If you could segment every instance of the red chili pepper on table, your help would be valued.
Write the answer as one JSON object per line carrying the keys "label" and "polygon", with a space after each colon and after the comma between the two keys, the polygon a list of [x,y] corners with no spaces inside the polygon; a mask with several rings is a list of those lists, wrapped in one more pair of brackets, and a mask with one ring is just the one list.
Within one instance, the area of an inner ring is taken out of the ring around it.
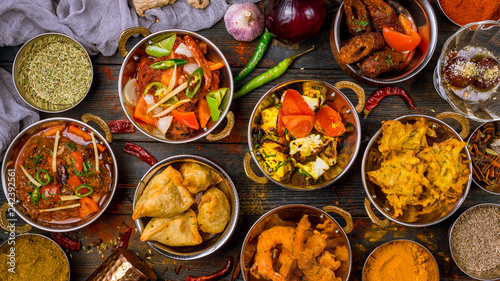
{"label": "red chili pepper on table", "polygon": [[119,119],[121,120],[116,120],[108,122],[107,124],[110,129],[111,133],[133,133],[135,130],[134,126],[130,121],[129,119]]}
{"label": "red chili pepper on table", "polygon": [[396,86],[387,86],[378,90],[368,99],[364,108],[365,118],[366,118],[371,111],[375,108],[382,99],[388,96],[400,96],[404,98],[413,109],[417,109],[416,108],[412,100],[409,95],[405,90],[400,87]]}
{"label": "red chili pepper on table", "polygon": [[51,237],[57,242],[57,244],[64,248],[69,250],[76,251],[80,249],[81,245],[81,243],[77,242],[61,233],[51,233]]}
{"label": "red chili pepper on table", "polygon": [[225,266],[220,270],[211,275],[207,276],[195,277],[187,276],[187,277],[186,281],[214,281],[219,279],[228,272],[231,267],[233,263],[233,259],[230,255],[227,259],[227,262]]}
{"label": "red chili pepper on table", "polygon": [[146,163],[152,166],[158,162],[147,152],[142,148],[136,145],[127,142],[124,148],[124,152],[135,156],[139,158]]}
{"label": "red chili pepper on table", "polygon": [[129,241],[131,234],[132,229],[129,226],[124,233],[123,233],[118,242],[116,246],[116,249],[121,248],[127,248],[128,246]]}

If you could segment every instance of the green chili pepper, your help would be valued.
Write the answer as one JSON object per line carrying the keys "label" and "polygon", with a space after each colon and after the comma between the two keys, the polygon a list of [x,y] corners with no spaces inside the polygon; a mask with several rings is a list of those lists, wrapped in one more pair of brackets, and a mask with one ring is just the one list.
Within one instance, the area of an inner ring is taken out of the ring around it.
{"label": "green chili pepper", "polygon": [[75,146],[72,142],[68,142],[68,144],[67,144],[70,149],[74,151],[76,151],[76,147]]}
{"label": "green chili pepper", "polygon": [[170,60],[161,61],[150,65],[151,68],[156,69],[167,69],[174,68],[174,66],[179,66],[187,64],[187,61],[182,59],[168,59]]}
{"label": "green chili pepper", "polygon": [[[93,193],[93,189],[90,185],[86,184],[82,184],[75,188],[75,195],[76,195],[81,198],[86,197],[92,194]],[[85,194],[81,194],[77,192],[81,189],[84,188],[89,189],[89,190],[90,191]]]}
{"label": "green chili pepper", "polygon": [[35,189],[30,193],[31,199],[34,204],[38,204],[39,199],[40,201],[41,196],[39,191],[39,187],[35,187]]}
{"label": "green chili pepper", "polygon": [[168,56],[171,52],[176,39],[176,35],[174,34],[168,34],[161,36],[152,40],[154,44],[147,46],[145,50],[147,54],[152,56],[155,57]]}
{"label": "green chili pepper", "polygon": [[209,92],[209,93],[206,98],[210,111],[212,119],[214,122],[218,120],[220,116],[220,112],[219,108],[221,104],[224,97],[228,91],[229,89],[225,87],[224,88],[220,88],[214,91]]}
{"label": "green chili pepper", "polygon": [[51,183],[53,179],[49,174],[47,170],[41,169],[37,171],[36,178],[39,183],[45,186]]}
{"label": "green chili pepper", "polygon": [[[200,67],[194,71],[190,76],[187,81],[187,84],[186,95],[188,98],[192,98],[198,91],[201,85],[203,76],[204,74],[203,69],[204,68]],[[192,91],[191,89],[194,84],[194,88]]]}
{"label": "green chili pepper", "polygon": [[238,74],[233,81],[237,82],[244,78],[245,77],[256,67],[258,63],[262,58],[266,51],[271,41],[272,37],[274,37],[274,35],[269,32],[266,28],[261,36],[259,40],[255,51],[253,55],[249,61],[246,65]]}
{"label": "green chili pepper", "polygon": [[153,83],[149,83],[146,87],[143,94],[144,96],[148,94],[149,90],[153,87],[157,88],[156,89],[155,96],[163,96],[162,92],[166,92],[167,86],[160,82],[151,82]]}
{"label": "green chili pepper", "polygon": [[234,93],[233,98],[234,99],[240,98],[257,88],[281,76],[287,69],[293,61],[296,58],[313,50],[315,47],[313,46],[312,48],[306,51],[291,57],[289,57],[280,62],[278,65],[256,77],[249,82],[236,92]]}

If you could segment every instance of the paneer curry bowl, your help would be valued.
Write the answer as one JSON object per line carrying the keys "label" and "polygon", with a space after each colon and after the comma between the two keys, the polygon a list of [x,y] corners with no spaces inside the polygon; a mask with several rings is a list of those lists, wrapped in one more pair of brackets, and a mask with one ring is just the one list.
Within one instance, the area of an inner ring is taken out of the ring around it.
{"label": "paneer curry bowl", "polygon": [[384,121],[381,128],[371,140],[364,154],[362,166],[362,179],[368,198],[383,215],[395,222],[408,226],[426,226],[438,223],[450,216],[458,209],[467,196],[471,183],[471,159],[465,143],[451,127],[438,119],[422,115],[408,115],[392,120]]}
{"label": "paneer curry bowl", "polygon": [[324,82],[312,80],[296,80],[276,86],[263,96],[257,105],[250,119],[248,138],[251,155],[264,175],[277,184],[286,188],[294,190],[310,190],[322,188],[338,180],[351,166],[357,154],[360,144],[360,129],[358,116],[353,106],[344,94],[336,88]]}

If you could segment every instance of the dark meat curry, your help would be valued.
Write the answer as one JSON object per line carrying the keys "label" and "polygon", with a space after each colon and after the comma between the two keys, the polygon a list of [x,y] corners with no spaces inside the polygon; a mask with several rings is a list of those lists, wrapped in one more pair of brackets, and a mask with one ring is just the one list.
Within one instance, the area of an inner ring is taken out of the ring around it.
{"label": "dark meat curry", "polygon": [[40,224],[55,223],[65,223],[80,220],[98,212],[113,184],[112,159],[105,146],[95,140],[95,136],[77,123],[63,123],[42,130],[30,137],[21,149],[17,157],[15,168],[16,194],[23,208],[23,212]]}

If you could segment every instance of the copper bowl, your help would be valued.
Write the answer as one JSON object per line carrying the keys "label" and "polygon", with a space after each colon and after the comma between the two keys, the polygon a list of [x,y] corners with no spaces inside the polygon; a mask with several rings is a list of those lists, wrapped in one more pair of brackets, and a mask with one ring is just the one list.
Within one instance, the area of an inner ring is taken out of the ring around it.
{"label": "copper bowl", "polygon": [[[222,139],[229,135],[234,125],[234,115],[230,110],[234,90],[232,73],[229,64],[224,55],[216,45],[203,36],[197,33],[185,30],[177,29],[168,29],[151,34],[149,30],[143,27],[134,27],[126,30],[121,33],[119,40],[119,48],[120,54],[125,58],[120,70],[118,82],[118,89],[120,101],[123,109],[128,118],[140,132],[153,139],[164,143],[177,144],[192,142],[204,137],[210,141],[214,141]],[[175,33],[181,36],[188,35],[195,39],[207,44],[207,58],[216,58],[224,63],[224,67],[220,69],[220,88],[225,87],[229,88],[229,92],[224,97],[221,103],[220,108],[222,112],[218,121],[208,126],[206,131],[200,129],[197,134],[184,139],[170,139],[165,136],[157,129],[152,126],[136,121],[133,116],[134,114],[133,107],[129,106],[126,102],[123,89],[127,82],[135,76],[139,62],[139,58],[145,55],[145,48],[152,43],[154,38],[170,33]],[[146,37],[140,41],[129,51],[127,51],[125,45],[128,39],[135,34],[141,34]],[[227,124],[223,130],[216,134],[211,134],[217,127],[221,128],[222,124],[226,118],[227,116]]]}
{"label": "copper bowl", "polygon": [[[341,238],[338,246],[344,246],[348,249],[349,255],[349,260],[343,263],[336,273],[345,281],[349,279],[352,265],[352,252],[349,240],[347,236],[353,229],[353,223],[351,215],[341,208],[334,206],[326,206],[322,210],[311,206],[299,204],[287,205],[278,207],[266,213],[259,218],[250,229],[243,243],[240,262],[242,274],[245,281],[257,281],[265,279],[255,277],[250,271],[251,266],[254,260],[254,256],[256,252],[256,246],[259,235],[265,230],[273,227],[277,215],[282,220],[293,223],[297,225],[303,215],[307,215],[312,227],[330,220],[336,226],[335,233],[340,234]],[[336,220],[330,216],[327,212],[335,212],[341,215],[346,220],[346,227],[342,228]]]}
{"label": "copper bowl", "polygon": [[[60,117],[52,118],[41,120],[29,126],[19,133],[9,146],[4,157],[2,165],[2,182],[3,190],[8,202],[12,205],[15,212],[25,221],[32,226],[45,231],[54,232],[68,232],[77,230],[85,227],[99,218],[105,211],[110,204],[115,193],[118,181],[118,168],[114,154],[109,143],[113,139],[108,127],[102,127],[106,132],[106,139],[97,131],[86,123],[91,120],[98,122],[99,125],[106,126],[106,122],[98,117],[90,114],[86,114],[81,117],[84,122],[70,118]],[[15,164],[17,157],[25,142],[33,135],[43,129],[59,124],[65,124],[68,123],[75,123],[94,133],[97,142],[104,146],[109,153],[110,157],[110,167],[113,178],[113,182],[107,194],[100,205],[99,211],[83,219],[75,222],[65,223],[41,223],[32,219],[25,211],[20,201],[13,196],[11,191]],[[26,226],[20,228],[18,232],[24,232],[29,231],[32,227]],[[5,219],[5,211],[0,214]],[[5,228],[6,224],[2,223],[2,227]]]}
{"label": "copper bowl", "polygon": [[[368,179],[367,172],[379,169],[380,163],[374,161],[380,153],[378,149],[378,142],[382,134],[382,129],[379,129],[372,138],[367,146],[363,157],[361,171],[363,184],[367,198],[365,198],[365,208],[369,216],[374,223],[382,227],[388,226],[390,220],[399,224],[411,227],[423,227],[440,223],[451,216],[455,212],[457,211],[464,201],[469,191],[472,180],[472,167],[470,154],[465,146],[463,149],[464,160],[467,164],[470,172],[468,180],[460,198],[450,206],[445,206],[441,209],[425,214],[420,215],[416,218],[404,214],[397,218],[394,215],[394,209],[388,202],[386,196],[382,191],[380,187],[372,182]],[[422,117],[436,132],[439,142],[451,138],[461,140],[468,135],[469,129],[467,119],[456,113],[449,112],[436,116],[436,118],[424,115],[406,115],[393,119],[405,124],[409,122],[413,122]],[[447,124],[438,118],[457,118],[462,124],[464,128],[460,135],[452,128]],[[377,210],[385,216],[388,220],[382,221],[375,216],[370,206],[370,202],[374,205]]]}

